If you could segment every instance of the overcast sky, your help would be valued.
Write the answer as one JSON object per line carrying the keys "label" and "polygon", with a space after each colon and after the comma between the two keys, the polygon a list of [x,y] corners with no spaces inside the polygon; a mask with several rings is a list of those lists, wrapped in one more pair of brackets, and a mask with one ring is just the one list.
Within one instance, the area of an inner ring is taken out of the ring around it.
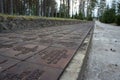
{"label": "overcast sky", "polygon": [[[77,0],[77,2],[76,7],[74,4],[73,11],[72,13],[72,8],[70,8],[70,14],[74,13],[72,14],[74,14],[79,11],[79,1],[81,0]],[[112,1],[113,0],[106,0],[106,3],[110,5],[111,5]],[[60,3],[59,5],[60,1],[61,0],[56,0],[57,4],[58,2],[58,7],[60,7]],[[96,16],[97,13],[97,7],[95,11],[94,12]],[[72,0],[69,1],[71,1],[71,4],[69,5],[72,5]],[[120,2],[120,0],[115,0],[118,1]],[[73,0],[74,1],[76,0]]]}
{"label": "overcast sky", "polygon": [[107,4],[111,4],[112,0],[106,0]]}
{"label": "overcast sky", "polygon": [[[70,15],[72,15],[72,13],[74,14],[79,11],[79,0],[70,0],[70,6],[71,4],[70,9]],[[58,8],[60,7],[60,0],[56,0]],[[77,1],[76,5],[73,4],[72,5],[72,1]],[[72,11],[72,7],[71,6],[73,5],[73,11]]]}
{"label": "overcast sky", "polygon": [[[113,0],[106,0],[107,4],[111,5]],[[116,2],[120,2],[120,0],[115,0]]]}

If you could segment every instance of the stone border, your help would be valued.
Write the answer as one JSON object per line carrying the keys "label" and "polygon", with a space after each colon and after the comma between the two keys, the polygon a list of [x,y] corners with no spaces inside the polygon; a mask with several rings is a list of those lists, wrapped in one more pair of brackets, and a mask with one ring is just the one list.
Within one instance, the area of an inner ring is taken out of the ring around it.
{"label": "stone border", "polygon": [[86,53],[84,58],[83,61],[79,74],[77,80],[85,80],[85,71],[87,66],[87,62],[89,57],[89,53],[92,45],[92,41],[94,29],[94,27],[93,27],[90,32],[89,34],[90,34],[89,38],[90,38],[87,45],[86,52],[84,53]]}
{"label": "stone border", "polygon": [[52,18],[54,19],[40,18],[32,18],[18,17],[6,16],[8,17],[0,16],[0,32],[9,31],[14,30],[12,31],[17,30],[22,30],[32,28],[46,27],[57,26],[66,25],[77,24],[81,22],[85,22],[84,21],[76,20],[72,20],[66,19],[67,20],[62,19],[64,20],[60,19],[55,18],[57,19]]}

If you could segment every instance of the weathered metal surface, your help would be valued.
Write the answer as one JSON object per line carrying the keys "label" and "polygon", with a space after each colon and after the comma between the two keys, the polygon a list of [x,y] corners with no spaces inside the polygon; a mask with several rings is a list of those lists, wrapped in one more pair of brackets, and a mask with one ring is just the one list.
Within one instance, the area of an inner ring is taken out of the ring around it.
{"label": "weathered metal surface", "polygon": [[7,70],[4,72],[0,73],[0,80],[57,80],[58,79],[60,74],[61,74],[62,70],[63,69],[59,69],[45,66],[41,65],[34,64],[30,63],[26,62],[28,63],[24,62],[22,62],[13,67],[8,70]]}
{"label": "weathered metal surface", "polygon": [[53,67],[62,68],[63,70],[68,63],[70,59],[71,59],[75,52],[75,50],[65,48],[55,47],[50,47],[42,51],[37,53],[38,54],[32,57],[27,60],[29,62],[38,63],[36,64],[41,64]]}
{"label": "weathered metal surface", "polygon": [[80,43],[76,42],[68,41],[70,40],[64,41],[66,40],[59,40],[61,41],[57,41],[53,44],[52,45],[52,46],[65,48],[73,50],[74,48],[76,50],[80,45]]}
{"label": "weathered metal surface", "polygon": [[[32,43],[25,43],[27,44],[18,45],[14,47],[7,50],[7,51],[0,53],[2,55],[8,56],[22,60],[24,60],[35,54],[40,51],[48,47],[48,46],[41,45]],[[10,45],[10,47],[11,47],[11,46]]]}
{"label": "weathered metal surface", "polygon": [[[17,60],[7,57],[3,56],[0,55],[0,72],[1,72],[13,66],[19,62],[21,61]],[[0,78],[0,80],[1,80],[1,79]]]}
{"label": "weathered metal surface", "polygon": [[[68,64],[86,36],[89,31],[90,31],[91,27],[93,27],[93,23],[82,23],[84,24],[79,24],[67,26],[55,27],[51,27],[39,29],[31,30],[27,30],[14,33],[4,33],[0,34],[0,55],[2,55],[12,57],[8,60],[8,64],[3,65],[6,66],[8,65],[8,67],[5,67],[6,71],[0,73],[0,80],[57,80],[60,76],[60,75]],[[14,61],[17,63],[19,61],[17,61],[13,59],[18,59],[23,61],[21,62],[16,65],[9,68],[7,68],[10,66],[14,64],[15,64]],[[2,60],[1,63],[3,63],[7,61],[2,58],[0,60]]]}
{"label": "weathered metal surface", "polygon": [[24,41],[32,41],[37,39],[37,37],[25,37],[21,39]]}
{"label": "weathered metal surface", "polygon": [[18,42],[13,40],[4,40],[6,41],[2,41],[0,44],[0,52],[3,52],[8,50],[14,47]]}

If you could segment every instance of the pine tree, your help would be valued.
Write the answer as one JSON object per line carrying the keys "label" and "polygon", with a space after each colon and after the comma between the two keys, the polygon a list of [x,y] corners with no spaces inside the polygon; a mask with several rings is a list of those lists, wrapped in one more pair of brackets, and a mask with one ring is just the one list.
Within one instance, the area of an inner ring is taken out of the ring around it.
{"label": "pine tree", "polygon": [[3,1],[4,0],[0,0],[0,9],[1,11],[0,12],[3,13],[4,13]]}
{"label": "pine tree", "polygon": [[10,14],[13,15],[13,0],[10,0]]}

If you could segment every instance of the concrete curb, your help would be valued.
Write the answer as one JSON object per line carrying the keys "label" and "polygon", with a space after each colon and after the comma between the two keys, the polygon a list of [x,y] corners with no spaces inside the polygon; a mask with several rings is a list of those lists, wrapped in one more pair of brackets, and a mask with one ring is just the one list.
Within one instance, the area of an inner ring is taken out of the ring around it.
{"label": "concrete curb", "polygon": [[[62,73],[60,78],[58,79],[61,80],[82,80],[83,73],[85,70],[86,64],[88,57],[89,53],[88,55],[90,47],[93,34],[94,27],[93,27],[89,29],[88,33],[86,33],[86,35],[82,42],[82,43],[78,49],[77,50],[75,54],[69,63],[66,67],[66,68],[63,73]],[[84,46],[85,43],[86,43],[88,44]],[[84,48],[85,46],[85,50]],[[83,47],[83,51],[82,49]]]}
{"label": "concrete curb", "polygon": [[89,35],[90,33],[90,38],[87,45],[86,52],[84,53],[86,53],[84,58],[83,61],[81,69],[79,73],[78,78],[77,80],[84,80],[84,76],[85,70],[87,66],[87,62],[89,54],[89,53],[91,46],[93,34],[94,28],[93,26],[93,30],[92,28],[90,32]]}

